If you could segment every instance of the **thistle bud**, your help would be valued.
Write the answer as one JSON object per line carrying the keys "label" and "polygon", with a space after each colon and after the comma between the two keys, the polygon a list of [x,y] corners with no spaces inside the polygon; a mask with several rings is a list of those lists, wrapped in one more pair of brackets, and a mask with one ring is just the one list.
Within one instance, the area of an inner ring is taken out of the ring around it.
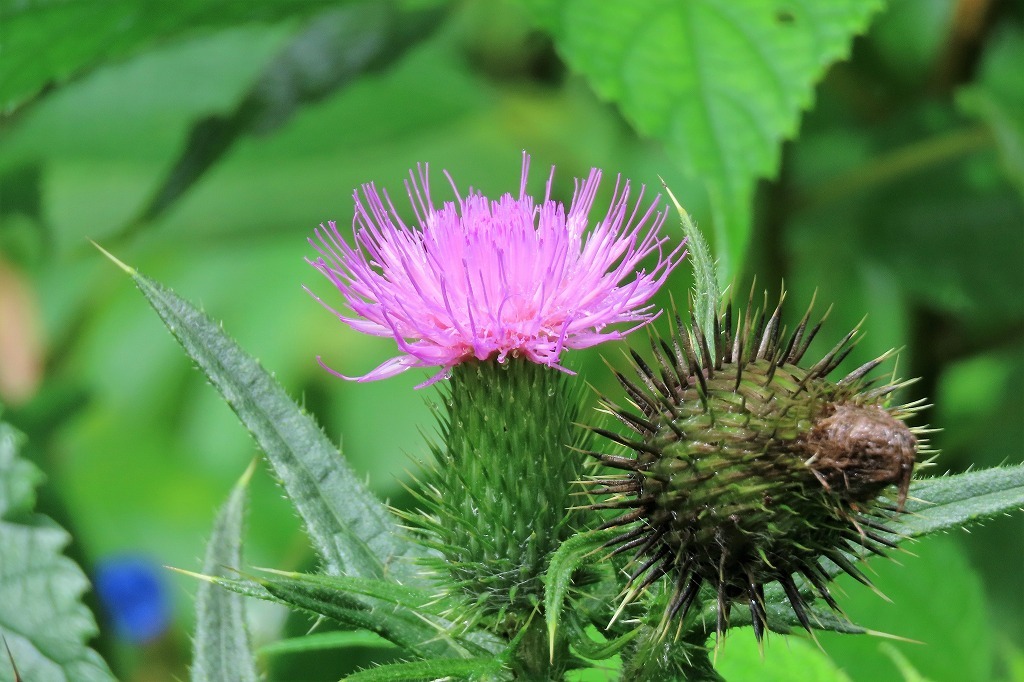
{"label": "thistle bud", "polygon": [[[863,583],[868,581],[849,556],[865,549],[876,554],[893,545],[883,524],[886,509],[899,510],[905,500],[920,443],[914,429],[903,423],[918,405],[889,406],[889,397],[904,383],[890,382],[877,385],[866,376],[889,356],[883,355],[835,382],[828,378],[854,346],[855,329],[815,364],[802,361],[821,323],[809,328],[810,309],[789,338],[780,329],[781,303],[770,316],[748,310],[735,331],[731,305],[715,322],[707,338],[693,317],[667,340],[653,343],[656,370],[634,352],[638,382],[617,374],[633,405],[625,409],[605,400],[606,407],[634,432],[628,436],[602,429],[596,432],[633,450],[634,457],[592,452],[602,463],[622,473],[591,481],[603,499],[591,508],[620,510],[604,527],[621,527],[624,532],[608,543],[614,554],[632,551],[634,568],[623,604],[629,603],[663,575],[674,584],[661,626],[687,615],[705,584],[717,594],[719,635],[726,629],[731,604],[747,604],[758,640],[767,626],[764,585],[778,580],[801,624],[809,631],[808,598],[797,588],[800,578],[837,611],[822,561],[829,560]],[[897,486],[896,507],[889,507],[876,499],[890,486]]]}

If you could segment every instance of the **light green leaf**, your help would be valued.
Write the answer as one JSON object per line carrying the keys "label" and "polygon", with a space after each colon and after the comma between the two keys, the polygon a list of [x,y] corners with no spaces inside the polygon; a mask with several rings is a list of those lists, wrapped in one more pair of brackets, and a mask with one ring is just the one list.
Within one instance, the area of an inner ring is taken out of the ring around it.
{"label": "light green leaf", "polygon": [[826,653],[809,641],[795,638],[769,637],[763,642],[763,652],[754,638],[752,631],[733,633],[724,643],[717,657],[716,669],[726,680],[756,680],[760,682],[790,682],[794,680],[814,680],[820,682],[849,682],[849,677],[835,664],[831,661]]}
{"label": "light green leaf", "polygon": [[318,1],[282,2],[267,0],[241,3],[228,0],[179,0],[173,3],[154,4],[148,0],[66,0],[58,3],[47,0],[0,0],[0,25],[3,29],[5,67],[0,73],[0,111],[10,112],[45,91],[48,86],[60,84],[104,63],[128,57],[154,44],[202,29],[221,28],[256,21],[276,21],[290,17],[307,15],[324,5]]}
{"label": "light green leaf", "polygon": [[[196,632],[193,644],[194,651],[191,678],[193,682],[217,682],[228,679],[244,682],[256,682],[259,678],[246,620],[245,598],[202,580],[199,584],[196,596]],[[255,468],[254,461],[233,489],[227,501],[218,513],[207,548],[202,571],[208,575],[223,575],[227,567],[239,567],[242,560],[242,541],[248,484]]]}
{"label": "light green leaf", "polygon": [[388,576],[404,584],[417,584],[423,581],[412,557],[421,550],[406,537],[384,506],[352,472],[341,455],[310,416],[297,406],[270,374],[236,344],[216,323],[171,291],[106,254],[128,273],[175,337],[212,382],[256,440],[306,526],[308,534],[330,573],[377,578]]}
{"label": "light green leaf", "polygon": [[[23,680],[34,682],[106,682],[115,680],[103,659],[84,643],[98,632],[93,615],[81,602],[81,596],[90,586],[80,567],[61,553],[71,539],[68,533],[48,518],[34,513],[35,488],[43,478],[37,467],[17,455],[21,436],[12,427],[0,421],[0,577],[0,633]],[[6,650],[0,662],[0,681],[9,682],[16,679],[14,669],[6,659]]]}
{"label": "light green leaf", "polygon": [[502,671],[502,662],[493,658],[474,658],[472,659],[438,659],[427,661],[383,665],[351,675],[345,678],[348,682],[413,682],[446,679],[490,679]]}
{"label": "light green leaf", "polygon": [[617,104],[639,133],[662,140],[684,169],[704,181],[711,201],[716,245],[721,260],[719,275],[725,283],[737,276],[751,231],[753,190],[757,179],[775,175],[779,165],[781,142],[795,135],[801,111],[813,104],[813,88],[830,64],[848,54],[853,37],[865,29],[871,16],[885,5],[883,0],[833,0],[826,2],[779,0],[642,0],[610,3],[604,0],[520,0],[555,38],[557,49],[571,67],[584,75],[599,95]]}

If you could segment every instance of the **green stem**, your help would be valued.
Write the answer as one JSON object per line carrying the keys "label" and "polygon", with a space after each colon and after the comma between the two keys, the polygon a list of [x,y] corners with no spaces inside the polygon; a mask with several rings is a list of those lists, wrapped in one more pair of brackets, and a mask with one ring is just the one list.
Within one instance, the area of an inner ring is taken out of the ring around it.
{"label": "green stem", "polygon": [[543,615],[537,612],[544,599],[541,578],[554,551],[575,531],[572,491],[581,455],[573,450],[582,432],[576,426],[582,401],[577,383],[569,383],[565,373],[524,360],[510,358],[506,363],[470,361],[455,367],[450,381],[441,388],[446,403],[440,412],[442,442],[435,447],[436,467],[430,476],[423,524],[430,533],[432,546],[444,556],[443,570],[471,604],[469,608],[495,633],[511,639],[522,636],[520,663],[523,672],[546,669],[550,655]]}
{"label": "green stem", "polygon": [[856,193],[889,183],[927,168],[974,152],[992,145],[993,137],[988,128],[974,127],[920,141],[875,158],[845,174],[821,184],[795,203],[797,208],[816,208],[836,202]]}

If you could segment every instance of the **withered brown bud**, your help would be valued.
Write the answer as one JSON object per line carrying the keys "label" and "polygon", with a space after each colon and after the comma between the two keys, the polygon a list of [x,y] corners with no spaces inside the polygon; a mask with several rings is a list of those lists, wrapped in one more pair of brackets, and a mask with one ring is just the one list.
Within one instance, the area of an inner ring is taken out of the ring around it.
{"label": "withered brown bud", "polygon": [[867,502],[874,499],[883,489],[892,484],[898,485],[898,507],[903,508],[909,487],[917,449],[917,439],[908,426],[880,405],[837,404],[830,405],[809,430],[798,439],[799,448],[807,457],[807,463],[822,483],[848,502]]}

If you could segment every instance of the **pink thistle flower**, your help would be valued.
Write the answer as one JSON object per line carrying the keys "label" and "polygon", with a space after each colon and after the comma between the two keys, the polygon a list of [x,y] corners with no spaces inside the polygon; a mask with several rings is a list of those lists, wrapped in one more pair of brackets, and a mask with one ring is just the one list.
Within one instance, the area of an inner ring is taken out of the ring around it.
{"label": "pink thistle flower", "polygon": [[[550,199],[554,167],[548,180],[543,202],[538,207],[525,192],[530,158],[524,152],[519,198],[506,194],[495,202],[472,190],[463,199],[448,172],[444,173],[458,200],[435,207],[430,195],[427,165],[419,166],[406,185],[418,226],[410,227],[400,219],[386,191],[380,193],[372,182],[355,193],[354,248],[345,241],[332,220],[309,240],[320,256],[310,262],[337,287],[355,316],[343,315],[311,292],[312,296],[353,329],[369,334],[394,338],[402,353],[361,377],[345,377],[317,359],[323,368],[341,378],[363,381],[383,379],[416,367],[442,367],[423,387],[447,376],[453,366],[468,360],[525,356],[528,360],[570,372],[558,362],[564,348],[584,348],[623,337],[657,317],[648,302],[685,254],[682,242],[666,254],[667,237],[658,235],[668,211],[657,211],[660,195],[641,213],[644,187],[630,207],[630,182],[617,180],[608,214],[588,232],[587,223],[602,174],[595,167],[584,181],[577,180],[568,214],[563,204]],[[639,268],[642,260],[654,253],[658,258],[651,272]],[[619,324],[633,325],[624,330],[607,328]]]}

